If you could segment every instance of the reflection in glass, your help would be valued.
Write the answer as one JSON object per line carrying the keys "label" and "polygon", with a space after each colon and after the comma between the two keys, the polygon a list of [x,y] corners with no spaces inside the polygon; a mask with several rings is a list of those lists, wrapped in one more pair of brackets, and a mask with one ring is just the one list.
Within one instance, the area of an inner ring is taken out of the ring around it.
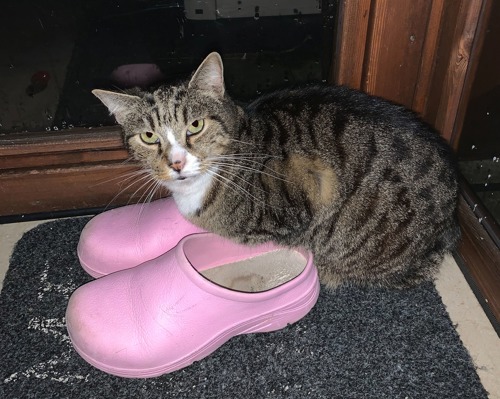
{"label": "reflection in glass", "polygon": [[207,1],[185,0],[70,1],[55,0],[43,2],[32,0],[20,0],[4,6],[0,23],[3,29],[0,83],[0,132],[59,130],[79,126],[90,127],[115,123],[90,92],[93,88],[123,89],[132,86],[147,86],[174,81],[188,76],[204,57],[211,51],[219,51],[224,58],[227,89],[232,96],[241,101],[251,100],[263,92],[282,86],[326,79],[331,59],[333,43],[333,30],[337,1],[315,0],[232,1],[218,0]]}

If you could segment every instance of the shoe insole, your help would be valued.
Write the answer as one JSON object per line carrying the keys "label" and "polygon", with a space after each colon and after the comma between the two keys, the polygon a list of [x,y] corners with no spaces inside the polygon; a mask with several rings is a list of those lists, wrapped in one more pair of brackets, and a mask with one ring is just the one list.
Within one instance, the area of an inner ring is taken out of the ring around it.
{"label": "shoe insole", "polygon": [[288,249],[280,249],[255,256],[247,259],[221,265],[201,272],[204,277],[221,286],[232,290],[252,293],[266,291],[277,287],[291,280],[299,275],[305,268],[307,261],[303,255],[296,251]]}

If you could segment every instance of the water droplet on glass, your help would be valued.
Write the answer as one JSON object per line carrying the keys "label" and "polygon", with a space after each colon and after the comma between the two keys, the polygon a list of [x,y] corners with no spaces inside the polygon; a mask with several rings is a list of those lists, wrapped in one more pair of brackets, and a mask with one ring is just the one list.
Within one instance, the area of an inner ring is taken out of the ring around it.
{"label": "water droplet on glass", "polygon": [[70,124],[68,126],[69,129],[73,129],[74,127],[74,125]]}
{"label": "water droplet on glass", "polygon": [[58,131],[60,129],[56,126],[54,126],[53,129],[54,131]]}
{"label": "water droplet on glass", "polygon": [[9,67],[9,69],[14,69],[14,65],[12,64],[10,64]]}
{"label": "water droplet on glass", "polygon": [[46,127],[45,130],[47,131],[51,131],[51,128],[50,127]]}
{"label": "water droplet on glass", "polygon": [[473,144],[471,148],[472,150],[476,149],[476,146],[474,145]]}

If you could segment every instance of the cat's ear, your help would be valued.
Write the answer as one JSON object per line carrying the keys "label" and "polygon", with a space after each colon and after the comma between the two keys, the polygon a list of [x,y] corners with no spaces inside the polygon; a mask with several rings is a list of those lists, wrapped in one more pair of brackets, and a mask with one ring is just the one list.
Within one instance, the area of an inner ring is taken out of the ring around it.
{"label": "cat's ear", "polygon": [[223,64],[220,56],[217,52],[213,52],[208,55],[195,72],[189,83],[188,87],[208,91],[220,97],[224,96],[225,91],[223,73]]}
{"label": "cat's ear", "polygon": [[132,111],[141,99],[140,97],[132,95],[103,90],[97,89],[93,89],[92,93],[101,100],[103,104],[107,107],[110,113],[114,115],[118,123],[120,124],[124,121],[126,116]]}

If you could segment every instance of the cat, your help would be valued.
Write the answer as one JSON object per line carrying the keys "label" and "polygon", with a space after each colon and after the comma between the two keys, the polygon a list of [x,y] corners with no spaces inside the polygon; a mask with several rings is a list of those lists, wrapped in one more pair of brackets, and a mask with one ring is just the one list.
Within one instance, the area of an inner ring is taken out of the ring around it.
{"label": "cat", "polygon": [[284,246],[301,246],[311,250],[322,283],[329,287],[350,284],[404,289],[433,278],[445,254],[455,250],[460,234],[457,218],[458,187],[456,166],[451,150],[439,134],[404,107],[346,87],[323,84],[282,90],[264,95],[245,107],[236,104],[225,91],[222,60],[218,53],[210,53],[189,80],[176,85],[163,86],[151,91],[133,89],[120,93],[102,90],[92,90],[122,127],[125,141],[131,153],[144,167],[155,181],[169,189],[181,213],[191,222],[207,230],[243,243],[253,244],[272,241]]}

